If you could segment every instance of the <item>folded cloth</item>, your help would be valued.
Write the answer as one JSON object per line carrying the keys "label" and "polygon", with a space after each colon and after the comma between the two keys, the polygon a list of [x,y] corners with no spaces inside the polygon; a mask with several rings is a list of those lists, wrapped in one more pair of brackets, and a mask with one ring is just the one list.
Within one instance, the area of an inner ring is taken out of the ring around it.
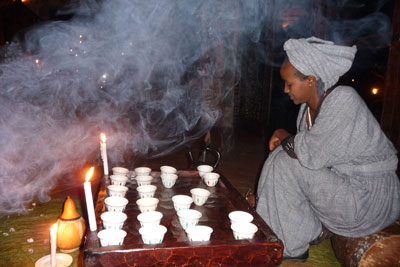
{"label": "folded cloth", "polygon": [[290,62],[298,71],[305,75],[313,75],[317,80],[320,79],[324,84],[324,91],[336,84],[339,78],[351,68],[357,49],[355,45],[350,47],[348,46],[335,45],[333,42],[324,40],[315,37],[311,37],[306,39],[303,38],[299,39],[290,39],[285,42],[284,47]]}

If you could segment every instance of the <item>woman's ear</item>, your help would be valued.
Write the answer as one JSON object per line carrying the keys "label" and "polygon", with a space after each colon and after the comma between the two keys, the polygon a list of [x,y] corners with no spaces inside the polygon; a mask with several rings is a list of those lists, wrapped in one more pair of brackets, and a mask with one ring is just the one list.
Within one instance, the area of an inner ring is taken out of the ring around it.
{"label": "woman's ear", "polygon": [[310,75],[310,76],[307,77],[308,81],[311,82],[316,82],[316,78],[315,77]]}
{"label": "woman's ear", "polygon": [[317,85],[317,81],[315,77],[310,75],[310,76],[307,77],[308,82],[310,87],[315,86]]}

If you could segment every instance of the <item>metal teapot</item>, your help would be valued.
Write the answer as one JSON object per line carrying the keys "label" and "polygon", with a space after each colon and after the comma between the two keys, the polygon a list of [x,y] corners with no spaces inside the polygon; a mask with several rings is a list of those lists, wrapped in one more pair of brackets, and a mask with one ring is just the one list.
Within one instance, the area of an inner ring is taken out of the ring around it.
{"label": "metal teapot", "polygon": [[205,144],[199,149],[192,149],[188,151],[188,154],[191,166],[196,167],[200,165],[209,165],[215,168],[217,167],[220,161],[221,157],[221,155],[218,150],[215,149],[210,147],[207,143],[203,143]]}

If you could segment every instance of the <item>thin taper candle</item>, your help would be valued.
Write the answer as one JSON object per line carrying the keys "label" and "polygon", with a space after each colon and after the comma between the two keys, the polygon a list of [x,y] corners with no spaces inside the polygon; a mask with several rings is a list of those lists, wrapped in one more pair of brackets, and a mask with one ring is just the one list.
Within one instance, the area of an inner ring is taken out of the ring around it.
{"label": "thin taper candle", "polygon": [[102,162],[103,160],[104,175],[108,175],[109,174],[108,165],[107,152],[106,141],[106,137],[104,133],[101,133],[100,136],[100,147]]}
{"label": "thin taper candle", "polygon": [[93,173],[95,167],[91,167],[89,171],[87,173],[85,179],[84,185],[84,189],[86,201],[87,210],[89,222],[90,231],[96,231],[97,229],[94,207],[93,203],[93,199],[91,187],[91,183],[89,181]]}
{"label": "thin taper candle", "polygon": [[50,245],[51,243],[50,257],[51,267],[56,267],[56,262],[57,264],[56,257],[56,244],[57,226],[57,222],[50,227]]}

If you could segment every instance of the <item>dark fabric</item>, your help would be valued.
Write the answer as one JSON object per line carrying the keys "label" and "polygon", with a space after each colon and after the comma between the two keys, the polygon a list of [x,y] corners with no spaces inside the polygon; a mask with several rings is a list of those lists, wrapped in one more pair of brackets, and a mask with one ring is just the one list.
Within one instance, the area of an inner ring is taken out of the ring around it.
{"label": "dark fabric", "polygon": [[287,137],[281,142],[281,145],[284,151],[292,158],[297,159],[297,156],[294,151],[294,137],[295,136],[291,135]]}

